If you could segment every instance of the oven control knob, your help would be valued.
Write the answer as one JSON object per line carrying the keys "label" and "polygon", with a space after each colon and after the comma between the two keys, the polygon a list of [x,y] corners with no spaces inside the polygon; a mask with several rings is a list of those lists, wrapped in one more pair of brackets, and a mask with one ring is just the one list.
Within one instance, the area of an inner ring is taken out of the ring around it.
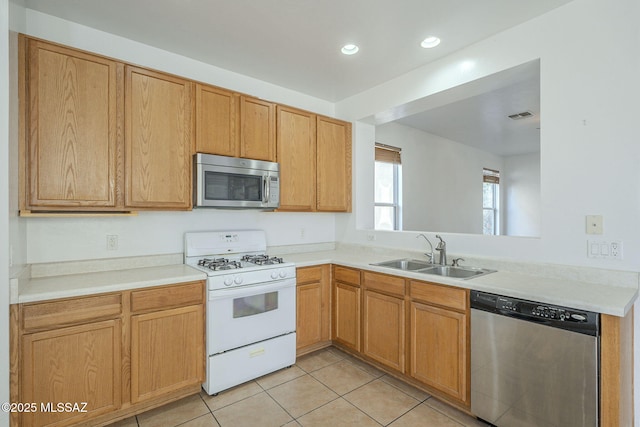
{"label": "oven control knob", "polygon": [[243,281],[242,277],[240,276],[236,276],[233,281],[236,285],[240,285]]}
{"label": "oven control knob", "polygon": [[287,274],[285,270],[281,270],[279,273],[279,277],[281,278],[285,278],[287,275]]}
{"label": "oven control knob", "polygon": [[224,278],[224,284],[225,286],[229,286],[233,283],[233,279],[232,278],[227,276],[227,277]]}
{"label": "oven control knob", "polygon": [[270,276],[273,279],[277,279],[278,277],[278,273],[277,271],[273,271]]}

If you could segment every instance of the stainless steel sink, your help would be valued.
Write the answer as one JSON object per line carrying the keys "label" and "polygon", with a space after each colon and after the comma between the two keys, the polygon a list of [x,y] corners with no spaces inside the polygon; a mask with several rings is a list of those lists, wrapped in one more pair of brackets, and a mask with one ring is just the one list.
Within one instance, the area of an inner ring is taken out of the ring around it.
{"label": "stainless steel sink", "polygon": [[414,271],[431,267],[434,265],[426,261],[417,260],[411,259],[399,259],[395,260],[389,261],[373,264],[372,265],[397,269],[407,271]]}
{"label": "stainless steel sink", "polygon": [[375,266],[386,267],[400,270],[426,274],[436,275],[455,278],[468,279],[491,273],[497,271],[488,269],[474,267],[460,266],[448,266],[433,264],[425,261],[410,259],[399,259],[397,260],[388,261],[372,264]]}
{"label": "stainless steel sink", "polygon": [[418,272],[427,274],[431,274],[449,277],[459,278],[466,279],[495,272],[497,270],[492,270],[472,267],[450,266],[442,266],[438,265],[433,267],[428,268],[419,270]]}

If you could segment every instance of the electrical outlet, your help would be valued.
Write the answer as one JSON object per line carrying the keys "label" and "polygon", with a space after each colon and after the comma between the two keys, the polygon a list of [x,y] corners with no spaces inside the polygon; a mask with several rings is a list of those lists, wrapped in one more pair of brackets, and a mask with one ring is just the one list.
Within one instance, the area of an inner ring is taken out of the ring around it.
{"label": "electrical outlet", "polygon": [[300,239],[305,239],[305,236],[306,232],[305,228],[301,228],[300,231]]}
{"label": "electrical outlet", "polygon": [[375,241],[376,239],[376,235],[373,233],[368,233],[366,237],[368,241]]}
{"label": "electrical outlet", "polygon": [[106,238],[106,249],[109,250],[117,250],[118,248],[118,235],[107,235]]}
{"label": "electrical outlet", "polygon": [[612,241],[610,245],[610,249],[609,253],[611,258],[621,260],[623,257],[623,246],[622,241]]}

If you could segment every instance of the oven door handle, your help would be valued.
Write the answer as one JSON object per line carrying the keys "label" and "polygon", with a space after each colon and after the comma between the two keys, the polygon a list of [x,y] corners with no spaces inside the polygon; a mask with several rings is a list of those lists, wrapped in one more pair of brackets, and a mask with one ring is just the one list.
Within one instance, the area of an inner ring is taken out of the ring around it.
{"label": "oven door handle", "polygon": [[268,284],[261,284],[212,290],[208,290],[208,300],[216,300],[234,298],[240,298],[253,295],[258,295],[264,293],[279,291],[289,288],[295,288],[296,284],[296,280],[293,278],[288,278],[277,282],[271,282]]}

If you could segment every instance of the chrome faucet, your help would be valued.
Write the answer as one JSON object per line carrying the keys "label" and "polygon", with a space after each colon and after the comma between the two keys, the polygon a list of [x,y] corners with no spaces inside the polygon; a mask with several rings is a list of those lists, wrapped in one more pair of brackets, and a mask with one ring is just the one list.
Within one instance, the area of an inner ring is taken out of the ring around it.
{"label": "chrome faucet", "polygon": [[435,250],[440,252],[439,260],[439,264],[441,265],[445,265],[447,264],[446,253],[446,242],[442,239],[440,235],[436,235],[436,238],[440,240],[435,249]]}
{"label": "chrome faucet", "polygon": [[423,237],[429,245],[431,250],[431,252],[429,253],[425,253],[425,256],[427,256],[429,260],[429,263],[434,263],[434,251],[433,246],[429,239],[425,235],[421,233],[416,236],[416,238],[421,237]]}

